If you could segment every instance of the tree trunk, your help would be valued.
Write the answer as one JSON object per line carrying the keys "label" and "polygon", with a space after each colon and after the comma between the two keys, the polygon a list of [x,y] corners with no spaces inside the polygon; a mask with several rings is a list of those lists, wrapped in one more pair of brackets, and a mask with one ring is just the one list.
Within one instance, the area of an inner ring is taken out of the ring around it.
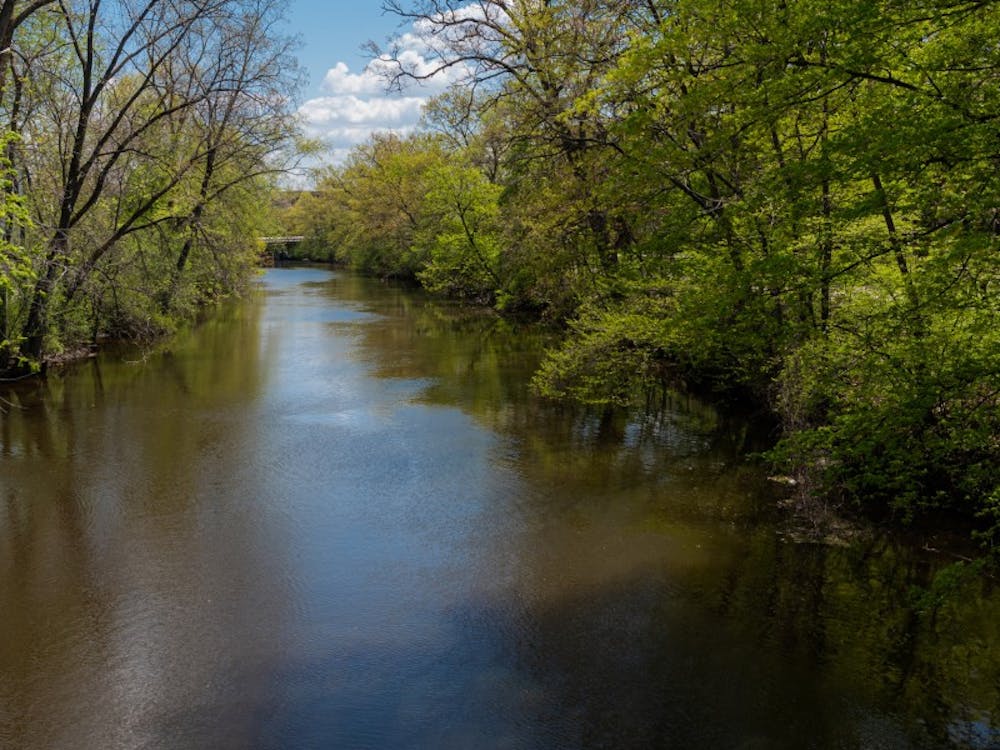
{"label": "tree trunk", "polygon": [[46,258],[44,273],[39,276],[34,288],[27,318],[23,330],[25,342],[22,348],[22,353],[32,360],[40,361],[44,352],[44,339],[47,331],[49,307],[57,276],[57,259],[66,255],[68,248],[68,235],[60,229],[51,241]]}
{"label": "tree trunk", "polygon": [[884,222],[886,226],[889,239],[889,244],[898,268],[911,309],[911,320],[913,333],[918,339],[924,335],[924,322],[922,318],[920,298],[912,277],[902,242],[899,236],[887,195],[880,177],[877,173],[872,173],[872,180],[879,202]]}

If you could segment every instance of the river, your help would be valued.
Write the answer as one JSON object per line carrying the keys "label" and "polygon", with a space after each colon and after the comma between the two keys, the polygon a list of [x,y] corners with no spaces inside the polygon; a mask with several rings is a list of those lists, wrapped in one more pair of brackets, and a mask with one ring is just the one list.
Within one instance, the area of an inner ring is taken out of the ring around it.
{"label": "river", "polygon": [[770,482],[739,458],[754,443],[746,426],[693,399],[670,395],[655,409],[611,412],[544,403],[531,395],[528,380],[547,338],[543,332],[350,274],[300,267],[267,271],[254,298],[222,308],[205,323],[156,349],[103,355],[42,380],[0,388],[0,748],[15,750],[290,748],[470,748],[875,749],[1000,747],[1000,604],[992,579],[958,567],[928,546],[874,533],[842,546],[799,542]]}

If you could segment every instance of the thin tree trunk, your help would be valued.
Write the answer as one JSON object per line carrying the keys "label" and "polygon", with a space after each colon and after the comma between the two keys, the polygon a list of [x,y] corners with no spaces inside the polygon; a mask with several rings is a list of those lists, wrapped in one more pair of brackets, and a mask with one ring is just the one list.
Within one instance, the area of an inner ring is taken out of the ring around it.
{"label": "thin tree trunk", "polygon": [[920,310],[921,305],[918,291],[914,284],[902,242],[900,238],[886,192],[880,177],[877,173],[872,173],[872,180],[879,202],[882,215],[888,232],[889,244],[902,279],[907,298],[911,307],[913,333],[919,338],[924,334],[924,324]]}
{"label": "thin tree trunk", "polygon": [[27,318],[23,330],[25,342],[22,351],[29,359],[40,360],[44,351],[44,339],[47,331],[49,306],[57,277],[57,259],[66,255],[68,250],[68,235],[60,229],[50,243],[45,264],[45,271],[37,280],[34,288]]}

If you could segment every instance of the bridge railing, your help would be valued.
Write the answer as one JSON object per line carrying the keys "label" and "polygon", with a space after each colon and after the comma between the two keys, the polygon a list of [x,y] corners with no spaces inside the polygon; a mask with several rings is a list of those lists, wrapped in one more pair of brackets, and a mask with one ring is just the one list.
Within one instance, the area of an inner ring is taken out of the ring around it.
{"label": "bridge railing", "polygon": [[266,245],[279,244],[296,244],[305,240],[305,236],[284,236],[262,237],[258,238]]}

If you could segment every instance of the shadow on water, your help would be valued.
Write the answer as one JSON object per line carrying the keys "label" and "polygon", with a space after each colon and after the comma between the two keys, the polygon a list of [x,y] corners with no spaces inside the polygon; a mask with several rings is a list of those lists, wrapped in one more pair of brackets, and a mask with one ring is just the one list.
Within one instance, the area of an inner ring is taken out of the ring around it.
{"label": "shadow on water", "polygon": [[[146,720],[162,705],[205,702],[205,694],[232,695],[231,680],[239,680],[239,692],[249,700],[269,687],[252,681],[262,657],[258,647],[281,630],[288,596],[274,549],[284,541],[256,513],[239,513],[240,499],[220,491],[227,478],[239,476],[254,454],[254,430],[240,407],[267,384],[259,344],[259,304],[228,306],[203,325],[156,350],[101,357],[0,392],[7,406],[0,426],[0,748],[130,748],[167,746]],[[229,724],[223,730],[232,746],[250,746],[254,733],[241,734],[241,724]],[[204,746],[205,737],[181,733],[187,747]]]}
{"label": "shadow on water", "polygon": [[[440,639],[388,645],[375,642],[306,662],[285,664],[277,681],[285,687],[281,702],[264,713],[253,747],[493,748],[731,748],[735,750],[796,750],[802,748],[862,748],[869,750],[996,747],[997,738],[988,721],[996,709],[996,656],[982,643],[964,654],[958,629],[970,624],[968,613],[958,614],[943,634],[879,591],[897,584],[891,568],[835,549],[824,555],[799,555],[803,570],[796,580],[758,590],[752,578],[717,592],[714,577],[689,565],[682,573],[661,558],[618,579],[562,581],[557,596],[545,585],[495,600],[467,600],[448,612],[446,632]],[[758,550],[750,565],[779,564],[772,556],[790,557],[771,548]],[[873,576],[869,585],[845,583],[846,570],[858,565],[850,574]],[[844,589],[822,602],[831,588]],[[545,575],[543,564],[532,575]]]}
{"label": "shadow on water", "polygon": [[[995,687],[986,676],[967,671],[969,657],[982,669],[994,659],[984,648],[954,664],[933,662],[956,644],[903,613],[871,625],[884,601],[869,609],[869,587],[843,593],[829,604],[816,601],[829,586],[843,586],[844,567],[859,563],[833,551],[834,560],[802,559],[807,571],[779,590],[730,583],[727,602],[714,601],[711,583],[689,564],[682,573],[661,558],[631,569],[626,576],[560,583],[558,594],[542,584],[495,599],[468,599],[449,611],[440,636],[386,644],[373,637],[352,649],[330,648],[308,661],[286,661],[265,678],[282,690],[253,708],[254,728],[250,744],[216,738],[214,747],[503,748],[727,748],[738,750],[818,748],[994,748],[984,706],[995,706]],[[243,703],[175,715],[165,726],[165,737],[204,736],[231,712],[238,724],[249,710]],[[889,572],[868,561],[860,572],[879,578]],[[552,574],[543,563],[530,575]],[[913,642],[904,655],[893,644]],[[897,583],[883,578],[874,586]]]}

